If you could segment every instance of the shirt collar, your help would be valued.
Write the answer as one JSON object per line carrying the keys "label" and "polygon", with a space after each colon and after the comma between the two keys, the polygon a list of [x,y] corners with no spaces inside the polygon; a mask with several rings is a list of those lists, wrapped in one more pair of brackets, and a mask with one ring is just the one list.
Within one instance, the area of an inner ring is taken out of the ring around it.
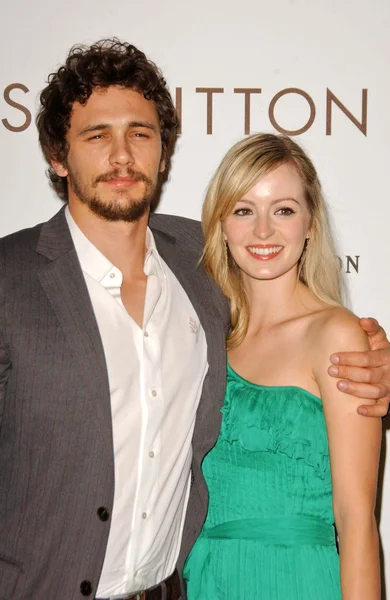
{"label": "shirt collar", "polygon": [[146,233],[146,238],[145,242],[146,248],[146,252],[144,266],[144,271],[146,275],[155,275],[161,278],[165,278],[165,273],[164,269],[163,262],[158,252],[153,234],[148,226]]}

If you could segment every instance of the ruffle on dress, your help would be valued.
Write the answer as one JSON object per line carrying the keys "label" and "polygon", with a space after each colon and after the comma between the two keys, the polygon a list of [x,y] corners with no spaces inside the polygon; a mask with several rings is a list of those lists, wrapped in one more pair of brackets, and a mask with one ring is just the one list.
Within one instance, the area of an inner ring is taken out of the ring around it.
{"label": "ruffle on dress", "polygon": [[[229,367],[228,372],[229,383],[224,405],[222,409],[223,418],[220,437],[231,443],[237,442],[245,449],[251,452],[269,452],[283,454],[293,459],[302,460],[313,469],[317,476],[323,479],[329,470],[329,451],[321,399],[300,387],[290,386],[259,386],[243,379]],[[316,435],[307,432],[307,422],[312,424]]]}

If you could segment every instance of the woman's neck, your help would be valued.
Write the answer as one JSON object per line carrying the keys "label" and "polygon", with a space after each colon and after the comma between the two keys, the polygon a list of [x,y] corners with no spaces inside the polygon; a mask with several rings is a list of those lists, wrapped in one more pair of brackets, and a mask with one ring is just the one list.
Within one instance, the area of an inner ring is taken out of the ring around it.
{"label": "woman's neck", "polygon": [[248,299],[250,316],[250,329],[262,330],[271,328],[275,325],[303,315],[318,309],[323,303],[298,279],[296,269],[272,280],[256,280],[243,275],[243,283],[245,287]]}

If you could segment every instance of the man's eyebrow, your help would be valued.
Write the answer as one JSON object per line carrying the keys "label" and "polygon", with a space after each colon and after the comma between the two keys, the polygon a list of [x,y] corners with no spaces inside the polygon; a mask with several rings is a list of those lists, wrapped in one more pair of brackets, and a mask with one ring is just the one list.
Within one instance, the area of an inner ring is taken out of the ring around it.
{"label": "man's eyebrow", "polygon": [[148,121],[132,121],[127,125],[131,128],[138,128],[136,127],[146,128],[151,130],[157,133],[158,129],[155,124],[152,123]]}
{"label": "man's eyebrow", "polygon": [[[111,129],[112,125],[108,123],[100,123],[88,126],[81,129],[78,135],[82,136],[89,133],[97,132]],[[156,133],[158,132],[156,125],[148,121],[130,121],[127,125],[128,128],[137,128],[137,127],[149,129]]]}

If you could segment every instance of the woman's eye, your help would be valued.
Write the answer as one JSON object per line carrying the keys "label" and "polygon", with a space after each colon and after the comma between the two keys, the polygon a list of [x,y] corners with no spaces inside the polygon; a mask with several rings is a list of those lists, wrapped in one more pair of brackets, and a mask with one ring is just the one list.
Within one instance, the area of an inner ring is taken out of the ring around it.
{"label": "woman's eye", "polygon": [[242,208],[240,209],[236,209],[233,214],[240,216],[244,216],[249,215],[251,214],[251,210],[247,208]]}
{"label": "woman's eye", "polygon": [[283,216],[288,216],[295,213],[294,212],[291,208],[289,208],[285,207],[278,210],[276,214],[279,214]]}

